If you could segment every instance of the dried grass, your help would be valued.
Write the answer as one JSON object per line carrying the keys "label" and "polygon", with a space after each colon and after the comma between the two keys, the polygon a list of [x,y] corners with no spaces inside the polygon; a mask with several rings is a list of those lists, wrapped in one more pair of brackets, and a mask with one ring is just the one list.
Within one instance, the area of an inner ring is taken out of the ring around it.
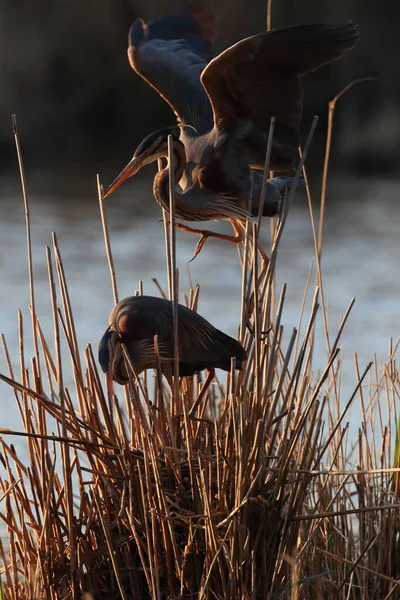
{"label": "dried grass", "polygon": [[[224,384],[214,384],[200,404],[196,420],[188,417],[202,384],[200,375],[177,382],[173,396],[157,369],[154,388],[150,393],[146,379],[138,381],[126,356],[131,379],[123,398],[106,396],[91,347],[79,349],[61,254],[54,234],[52,248],[46,248],[54,326],[54,355],[35,315],[33,271],[30,285],[35,356],[29,365],[24,349],[23,320],[20,314],[20,375],[13,372],[5,338],[1,338],[10,373],[0,376],[11,388],[21,416],[22,432],[0,431],[0,459],[6,475],[0,480],[1,518],[8,531],[8,550],[0,544],[4,597],[10,600],[90,598],[96,599],[171,599],[360,600],[400,598],[399,531],[399,439],[392,426],[397,421],[396,404],[400,393],[395,354],[398,346],[391,344],[389,361],[380,371],[375,363],[361,369],[355,356],[356,382],[354,392],[342,408],[340,401],[341,358],[340,337],[353,301],[336,333],[328,332],[320,265],[322,242],[315,231],[311,196],[309,202],[316,247],[317,280],[310,307],[305,299],[301,307],[299,324],[285,340],[282,323],[286,284],[276,301],[274,273],[279,244],[295,185],[272,232],[270,261],[258,250],[258,224],[247,223],[244,247],[238,250],[242,266],[242,303],[240,337],[249,353],[242,373],[232,368]],[[325,328],[328,352],[325,366],[317,374],[313,368],[314,332],[320,315]],[[169,295],[175,301],[178,287],[174,255],[175,245],[174,230],[166,224]],[[361,420],[357,440],[349,439],[348,410],[355,401],[360,403]],[[100,203],[115,300],[117,291],[104,206]],[[13,435],[25,435],[28,454],[21,459],[7,440]],[[63,384],[63,369],[71,361],[75,388],[69,391]],[[197,286],[189,291],[188,304],[196,310],[199,290]],[[68,355],[61,354],[61,337],[67,341]],[[28,255],[30,259],[30,226],[27,220]],[[304,298],[311,291],[308,278]]]}

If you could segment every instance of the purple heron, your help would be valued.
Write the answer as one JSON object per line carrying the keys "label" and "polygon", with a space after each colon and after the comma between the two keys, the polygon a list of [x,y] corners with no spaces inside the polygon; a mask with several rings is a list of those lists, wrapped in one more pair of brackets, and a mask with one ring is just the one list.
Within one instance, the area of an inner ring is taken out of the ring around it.
{"label": "purple heron", "polygon": [[[176,218],[186,221],[231,220],[236,236],[229,236],[191,228],[178,222],[177,227],[202,235],[195,253],[199,252],[206,238],[212,236],[238,243],[244,237],[240,223],[258,212],[262,181],[271,117],[276,118],[270,163],[270,170],[285,171],[293,166],[299,144],[299,131],[302,115],[302,86],[301,77],[338,58],[358,42],[358,27],[352,22],[304,24],[260,33],[242,40],[216,56],[211,52],[214,32],[214,15],[209,2],[205,1],[178,14],[162,17],[146,23],[141,18],[134,22],[129,33],[128,57],[133,70],[156,90],[174,111],[179,124],[149,134],[139,145],[131,160],[106,191],[103,197],[109,196],[123,181],[135,174],[144,166],[161,158],[168,158],[167,137],[173,135],[174,181],[181,188],[176,194]],[[291,177],[279,177],[268,181],[263,215],[271,217],[279,213],[282,191],[293,183]],[[153,190],[156,202],[169,211],[168,166],[155,175]],[[250,170],[253,170],[253,203],[249,212]]]}

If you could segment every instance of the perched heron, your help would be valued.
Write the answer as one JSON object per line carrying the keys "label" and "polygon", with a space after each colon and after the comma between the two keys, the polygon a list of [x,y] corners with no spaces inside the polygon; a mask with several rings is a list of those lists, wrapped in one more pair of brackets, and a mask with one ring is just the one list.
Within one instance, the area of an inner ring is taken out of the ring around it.
{"label": "perched heron", "polygon": [[[161,370],[171,385],[171,377],[173,373],[174,347],[172,304],[170,300],[149,296],[133,296],[123,300],[114,307],[109,317],[109,326],[99,344],[99,362],[106,375],[108,392],[110,393],[112,380],[124,385],[128,383],[129,379],[123,355],[121,342],[124,344],[138,375],[146,369],[156,368],[157,362],[154,347],[154,336],[158,336],[159,355]],[[197,313],[178,303],[178,332],[179,376],[189,376],[206,369],[209,375],[201,391],[201,398],[213,379],[215,367],[230,371],[232,357],[236,357],[236,369],[242,370],[242,363],[246,358],[246,351],[238,341],[217,329]]]}
{"label": "perched heron", "polygon": [[[141,18],[135,21],[129,32],[128,56],[132,68],[159,93],[175,112],[179,125],[153,132],[139,144],[132,159],[108,188],[103,197],[108,196],[124,181],[136,173],[145,165],[162,158],[168,158],[167,138],[171,134],[173,139],[174,179],[183,192],[176,194],[176,217],[186,221],[200,221],[216,219],[231,219],[236,236],[227,236],[176,224],[182,229],[202,235],[196,250],[197,254],[207,237],[212,236],[238,243],[244,237],[240,222],[249,217],[248,200],[250,189],[250,169],[264,169],[271,116],[276,118],[270,166],[275,172],[292,168],[299,143],[299,130],[302,114],[302,76],[338,58],[358,42],[358,29],[354,23],[313,23],[260,33],[240,41],[214,58],[211,48],[214,31],[214,16],[209,2],[205,1],[185,11],[153,20],[146,24]],[[268,180],[264,216],[273,216],[278,213],[281,189],[292,185],[291,177]],[[156,174],[153,189],[155,199],[164,209],[169,210],[168,167]],[[261,172],[254,172],[252,213],[258,214],[262,177]]]}

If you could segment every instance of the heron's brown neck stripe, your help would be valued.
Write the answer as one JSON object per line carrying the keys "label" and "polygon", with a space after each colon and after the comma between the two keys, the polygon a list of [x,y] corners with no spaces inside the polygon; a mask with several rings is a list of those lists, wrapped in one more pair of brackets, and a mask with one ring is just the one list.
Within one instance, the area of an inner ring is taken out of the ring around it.
{"label": "heron's brown neck stripe", "polygon": [[186,163],[186,156],[185,149],[184,145],[180,142],[173,142],[174,168],[174,176],[175,184],[177,184],[180,180],[184,171]]}
{"label": "heron's brown neck stripe", "polygon": [[[156,200],[162,207],[168,211],[170,203],[169,200],[169,166],[167,163],[167,167],[158,173],[154,178],[153,191]],[[173,142],[174,166],[174,180],[175,186],[180,180],[184,171],[186,163],[186,155],[184,145],[180,142]]]}

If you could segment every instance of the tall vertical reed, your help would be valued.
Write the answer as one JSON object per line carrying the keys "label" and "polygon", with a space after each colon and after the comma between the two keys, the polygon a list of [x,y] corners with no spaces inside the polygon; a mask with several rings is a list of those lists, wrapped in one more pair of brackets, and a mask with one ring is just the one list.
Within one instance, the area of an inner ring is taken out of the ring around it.
{"label": "tall vertical reed", "polygon": [[[118,395],[108,398],[91,347],[79,349],[62,256],[55,234],[52,249],[46,248],[54,326],[54,353],[37,317],[33,321],[39,349],[30,367],[24,348],[23,321],[20,317],[20,376],[13,372],[6,340],[2,338],[8,373],[0,376],[9,386],[21,415],[21,430],[0,429],[0,458],[4,473],[0,480],[1,518],[7,531],[7,548],[0,544],[4,598],[11,599],[175,599],[179,598],[277,600],[400,598],[398,551],[399,536],[398,451],[393,456],[393,424],[397,418],[396,403],[400,394],[396,357],[397,344],[392,343],[388,361],[381,371],[376,365],[360,366],[356,356],[354,393],[339,405],[341,351],[340,339],[353,302],[336,331],[325,332],[332,340],[323,369],[316,373],[313,367],[313,336],[323,316],[320,285],[316,285],[310,305],[305,299],[299,309],[299,324],[286,334],[283,327],[287,283],[281,290],[274,310],[274,273],[285,222],[316,123],[315,119],[296,176],[274,231],[271,255],[258,251],[258,223],[246,225],[242,265],[242,301],[240,337],[249,355],[241,373],[232,369],[223,385],[212,386],[198,408],[198,418],[189,418],[189,408],[195,403],[201,378],[176,379],[172,391],[157,368],[153,392],[137,378],[126,354],[127,368],[133,374],[122,403]],[[167,247],[171,298],[177,300],[173,198]],[[348,410],[357,401],[360,405],[361,420],[357,439],[349,439]],[[105,212],[101,211],[115,299],[117,290]],[[25,436],[28,450],[22,459],[9,440],[14,436]],[[73,365],[74,389],[64,386],[63,369],[67,362]],[[189,303],[196,309],[199,287],[189,290]],[[68,351],[63,355],[61,339],[66,339]],[[307,277],[304,299],[311,284]]]}

